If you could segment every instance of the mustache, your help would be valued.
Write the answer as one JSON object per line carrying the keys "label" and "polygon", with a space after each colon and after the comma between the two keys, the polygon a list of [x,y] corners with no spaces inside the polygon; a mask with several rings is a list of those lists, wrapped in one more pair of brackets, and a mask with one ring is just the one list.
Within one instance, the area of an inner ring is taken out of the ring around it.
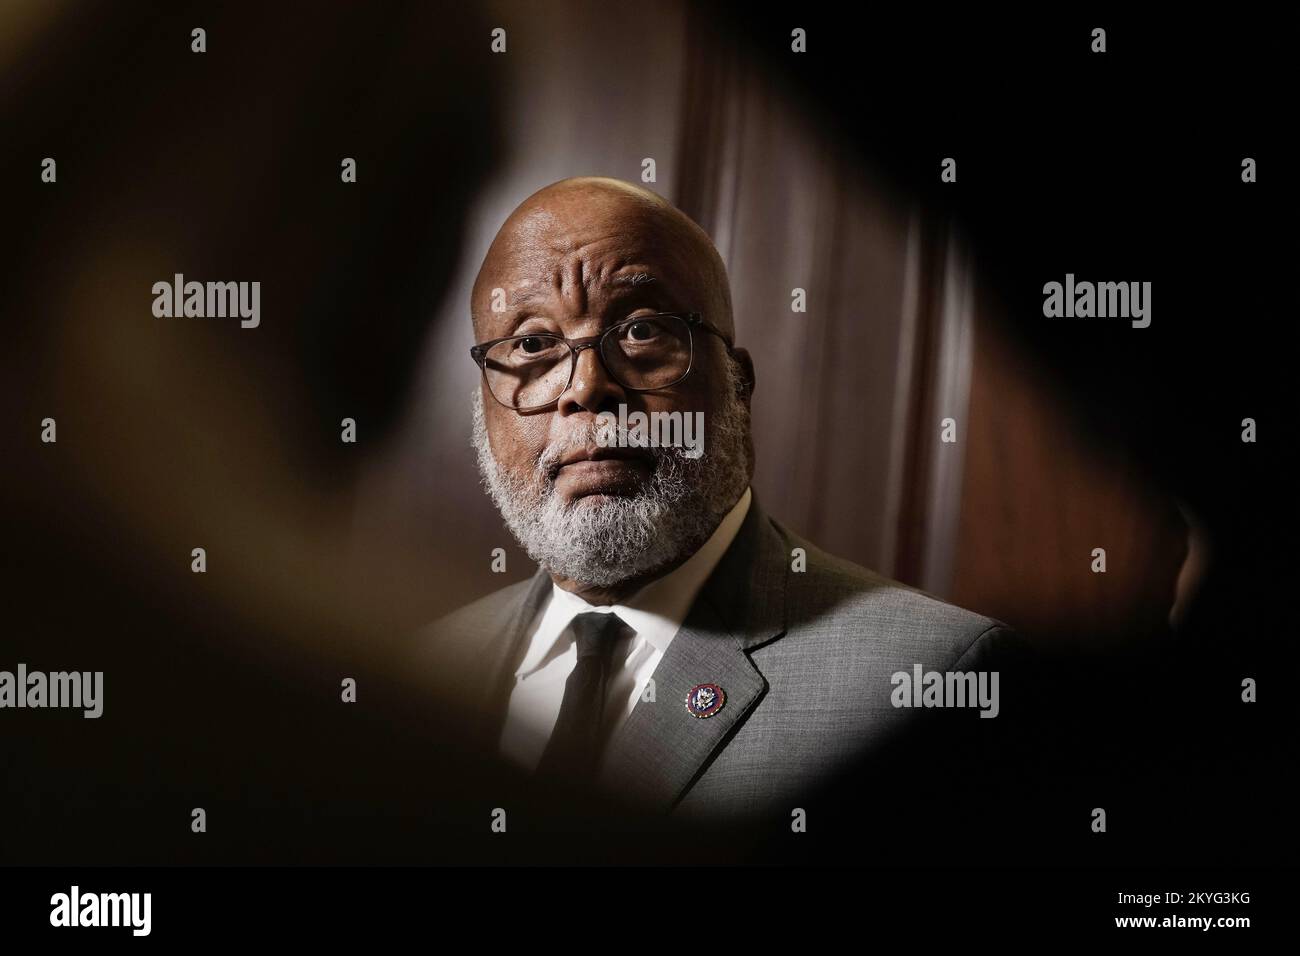
{"label": "mustache", "polygon": [[[534,467],[534,477],[551,484],[556,476],[562,459],[571,452],[601,446],[597,436],[603,436],[606,442],[613,440],[625,443],[634,429],[613,423],[603,424],[593,420],[585,425],[580,425],[548,444],[536,460]],[[655,460],[657,470],[659,462],[675,455],[679,457],[682,449],[671,447],[650,447],[642,449]]]}

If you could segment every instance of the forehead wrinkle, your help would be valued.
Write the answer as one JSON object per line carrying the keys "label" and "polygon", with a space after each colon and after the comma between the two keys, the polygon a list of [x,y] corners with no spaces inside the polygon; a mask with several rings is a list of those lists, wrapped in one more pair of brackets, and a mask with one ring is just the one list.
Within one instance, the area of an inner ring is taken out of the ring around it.
{"label": "forehead wrinkle", "polygon": [[[563,261],[550,272],[549,280],[522,277],[510,293],[510,302],[521,305],[554,298],[567,299],[580,310],[586,310],[588,298],[610,289],[617,291],[641,288],[658,281],[657,277],[643,265],[637,264],[637,257],[629,256],[620,250],[610,251],[591,248],[602,244],[603,239],[570,245],[564,252]],[[530,263],[519,263],[518,268],[526,268]],[[621,272],[625,269],[636,270],[632,272]]]}
{"label": "forehead wrinkle", "polygon": [[550,300],[556,290],[537,283],[529,282],[527,285],[513,289],[510,296],[511,303],[516,306],[527,305]]}
{"label": "forehead wrinkle", "polygon": [[[546,299],[553,303],[563,301],[571,311],[586,312],[590,300],[640,291],[684,295],[690,302],[673,303],[682,307],[702,297],[694,287],[700,279],[711,286],[726,281],[724,272],[700,267],[695,252],[700,240],[709,243],[702,231],[670,207],[626,196],[592,195],[564,189],[533,199],[509,218],[495,241],[499,252],[497,276],[509,287],[509,279],[518,276],[520,288],[507,300],[518,308]],[[656,276],[638,262],[647,254],[656,259],[665,259],[670,276]],[[713,299],[709,293],[727,295],[726,288],[705,290],[702,298]],[[550,274],[552,284],[548,289],[543,283],[538,274]],[[616,208],[619,220],[611,224],[607,211]],[[726,308],[718,316],[726,326]]]}
{"label": "forehead wrinkle", "polygon": [[[582,286],[569,286],[574,291],[569,298],[577,297],[582,300],[574,311],[585,314],[589,304],[586,297],[592,295],[613,302],[642,291],[667,291],[667,286],[643,266],[633,265],[634,272],[621,273],[606,277],[608,270],[604,268],[585,273],[580,264],[574,268],[582,277]],[[525,284],[511,290],[509,301],[511,310],[521,313],[527,306],[539,304],[546,305],[566,299],[559,280],[560,273],[553,273],[549,284],[535,280],[525,280]],[[626,265],[615,265],[615,269],[630,268]]]}
{"label": "forehead wrinkle", "polygon": [[572,299],[572,305],[578,312],[586,312],[588,297],[588,291],[586,287],[585,266],[584,256],[580,254],[571,258],[564,269],[563,282],[561,290],[561,297],[565,299]]}

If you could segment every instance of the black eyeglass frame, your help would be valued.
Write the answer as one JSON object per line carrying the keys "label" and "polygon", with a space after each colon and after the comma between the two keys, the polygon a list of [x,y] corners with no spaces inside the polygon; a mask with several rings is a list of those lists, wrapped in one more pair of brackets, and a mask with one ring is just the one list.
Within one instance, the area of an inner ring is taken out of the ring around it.
{"label": "black eyeglass frame", "polygon": [[[611,326],[597,335],[572,339],[548,332],[535,332],[498,338],[475,344],[470,349],[471,356],[480,368],[486,382],[486,363],[488,350],[504,342],[543,336],[563,342],[571,350],[570,373],[564,387],[555,398],[547,402],[530,406],[515,406],[503,402],[496,396],[488,382],[488,390],[496,402],[504,407],[519,412],[535,411],[552,405],[571,387],[579,354],[586,349],[595,349],[599,361],[607,374],[625,390],[635,392],[655,391],[675,386],[688,377],[694,366],[694,330],[698,328],[720,338],[731,355],[734,351],[734,344],[726,334],[705,320],[701,312],[661,312],[633,317]],[[606,363],[600,346],[607,336],[636,322],[665,317],[671,317],[683,320],[687,324],[690,350],[687,368],[679,378],[668,383],[648,388],[635,387],[624,384]]]}

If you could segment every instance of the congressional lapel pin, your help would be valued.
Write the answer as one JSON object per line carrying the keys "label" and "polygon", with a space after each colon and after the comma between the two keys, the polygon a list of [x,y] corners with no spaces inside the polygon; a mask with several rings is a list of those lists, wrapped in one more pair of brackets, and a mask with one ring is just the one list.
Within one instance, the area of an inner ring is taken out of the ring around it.
{"label": "congressional lapel pin", "polygon": [[692,688],[685,699],[686,710],[695,718],[708,718],[717,713],[723,706],[725,702],[725,693],[719,685],[711,683],[703,683]]}

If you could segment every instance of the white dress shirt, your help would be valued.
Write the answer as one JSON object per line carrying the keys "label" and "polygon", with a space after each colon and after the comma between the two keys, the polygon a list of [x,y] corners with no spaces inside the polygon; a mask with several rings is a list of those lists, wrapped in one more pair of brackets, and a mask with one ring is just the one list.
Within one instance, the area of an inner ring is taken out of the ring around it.
{"label": "white dress shirt", "polygon": [[608,741],[616,729],[631,713],[703,585],[732,542],[749,509],[752,491],[748,488],[704,544],[692,557],[668,574],[647,584],[624,604],[597,607],[553,584],[550,596],[538,612],[523,660],[517,670],[500,744],[501,754],[530,772],[537,767],[558,718],[567,679],[576,664],[576,645],[569,625],[576,615],[587,612],[615,613],[631,630],[615,644],[612,652],[606,698],[604,741]]}

